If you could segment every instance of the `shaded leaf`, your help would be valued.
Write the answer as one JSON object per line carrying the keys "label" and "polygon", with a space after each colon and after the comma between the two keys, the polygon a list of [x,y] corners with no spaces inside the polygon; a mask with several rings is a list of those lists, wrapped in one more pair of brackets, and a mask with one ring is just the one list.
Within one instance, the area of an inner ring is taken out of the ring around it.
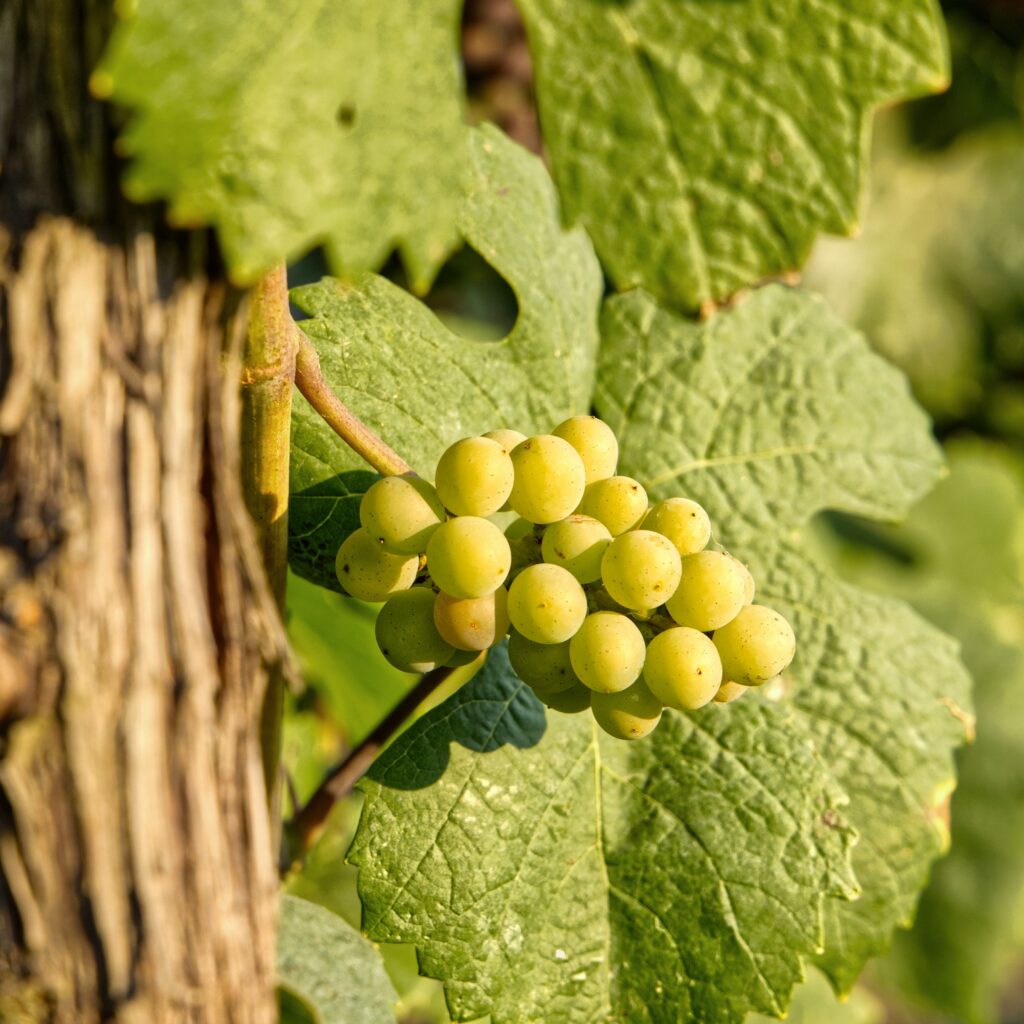
{"label": "shaded leaf", "polygon": [[397,996],[384,970],[378,950],[341,918],[322,907],[292,895],[282,895],[279,908],[277,969],[280,983],[315,1012],[318,1024],[381,1024],[394,1018],[394,1006]]}

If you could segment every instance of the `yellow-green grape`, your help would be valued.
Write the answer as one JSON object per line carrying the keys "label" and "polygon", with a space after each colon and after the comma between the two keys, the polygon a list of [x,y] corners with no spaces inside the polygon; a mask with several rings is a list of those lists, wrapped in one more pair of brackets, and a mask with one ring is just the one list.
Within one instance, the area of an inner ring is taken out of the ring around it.
{"label": "yellow-green grape", "polygon": [[507,592],[502,586],[491,594],[476,598],[456,598],[444,592],[438,593],[434,607],[434,622],[441,636],[456,649],[470,651],[483,651],[497,643],[508,631]]}
{"label": "yellow-green grape", "polygon": [[518,517],[506,527],[504,533],[510,544],[534,533],[534,524],[521,517]]}
{"label": "yellow-green grape", "polygon": [[636,625],[626,616],[612,611],[599,611],[588,615],[569,643],[570,656],[573,669],[581,681],[597,693],[609,693],[621,691],[632,685],[639,677],[644,664],[645,652],[644,638]]}
{"label": "yellow-green grape", "polygon": [[767,606],[753,604],[743,607],[732,621],[715,631],[713,641],[720,655],[727,678],[749,685],[762,685],[781,673],[791,662],[796,652],[796,640],[792,627],[782,615]]}
{"label": "yellow-green grape", "polygon": [[360,523],[372,537],[393,553],[406,555],[423,553],[433,532],[446,518],[444,507],[434,488],[429,482],[411,474],[385,477],[372,485],[363,496],[359,510]]}
{"label": "yellow-green grape", "polygon": [[604,731],[615,738],[625,740],[636,740],[648,735],[659,723],[663,710],[661,702],[651,692],[641,678],[625,690],[605,694],[593,693],[591,699],[591,707],[595,720]]}
{"label": "yellow-green grape", "polygon": [[692,710],[703,706],[714,698],[722,683],[723,673],[721,660],[714,644],[705,634],[689,627],[674,627],[657,634],[648,646],[643,672],[643,677],[652,693],[666,706],[679,710]]}
{"label": "yellow-green grape", "polygon": [[400,555],[390,553],[363,528],[353,532],[340,546],[336,559],[336,574],[343,589],[351,596],[369,602],[383,602],[392,595],[411,587],[417,576],[419,560],[416,555]]}
{"label": "yellow-green grape", "polygon": [[512,489],[514,472],[510,456],[498,442],[485,437],[468,437],[454,443],[442,455],[435,470],[435,485],[439,496],[445,507],[458,516],[471,516],[486,517],[498,511],[506,502]]}
{"label": "yellow-green grape", "polygon": [[561,437],[572,445],[580,455],[585,467],[587,484],[610,477],[615,473],[618,459],[618,442],[611,428],[597,417],[588,415],[579,415],[566,420],[557,426],[551,433],[555,436]]}
{"label": "yellow-green grape", "polygon": [[714,703],[725,704],[730,703],[740,698],[747,692],[749,688],[737,682],[728,680],[723,681],[718,691],[713,698]]}
{"label": "yellow-green grape", "polygon": [[555,565],[541,563],[525,568],[513,581],[509,589],[508,609],[511,622],[515,629],[529,639],[541,644],[555,644],[564,642],[576,633],[586,616],[587,600],[581,584],[567,570]]}
{"label": "yellow-green grape", "polygon": [[571,572],[583,584],[597,581],[600,577],[602,556],[612,538],[606,527],[595,519],[582,515],[573,515],[547,527],[544,533],[541,548],[544,561],[561,566]]}
{"label": "yellow-green grape", "polygon": [[508,647],[509,660],[516,675],[540,695],[552,694],[566,690],[580,683],[572,668],[569,651],[569,641],[558,644],[541,644],[530,640],[514,630],[510,636]]}
{"label": "yellow-green grape", "polygon": [[514,448],[510,456],[515,470],[515,480],[509,499],[509,505],[517,514],[533,523],[542,524],[555,522],[564,518],[574,511],[582,498],[585,486],[585,467],[578,453],[567,441],[552,435],[537,435],[522,442]]}
{"label": "yellow-green grape", "polygon": [[743,606],[747,590],[749,572],[741,563],[727,554],[711,551],[702,551],[682,559],[682,572],[678,588],[665,604],[674,622],[705,632],[717,629],[731,621]]}
{"label": "yellow-green grape", "polygon": [[504,582],[511,564],[511,551],[507,540],[499,528],[488,520],[477,517],[465,516],[448,520],[434,531],[427,548],[427,567],[434,582],[440,590],[459,598],[477,598],[492,593]]}
{"label": "yellow-green grape", "polygon": [[506,428],[502,428],[485,433],[482,436],[498,443],[506,453],[510,454],[515,447],[527,439],[527,436],[518,431]]}
{"label": "yellow-green grape", "polygon": [[648,498],[645,490],[639,482],[627,476],[614,476],[609,478],[596,481],[588,486],[576,511],[596,519],[603,523],[614,538],[638,526],[648,510]]}
{"label": "yellow-green grape", "polygon": [[377,618],[375,632],[378,645],[387,660],[399,670],[414,672],[427,672],[449,660],[454,654],[454,648],[442,638],[435,627],[433,613],[435,594],[427,587],[415,587],[394,595],[385,603]]}
{"label": "yellow-green grape", "polygon": [[601,575],[606,591],[613,600],[624,607],[639,611],[652,609],[666,602],[675,592],[680,580],[681,564],[680,556],[671,541],[661,534],[646,530],[635,530],[615,538],[607,548],[602,559]]}
{"label": "yellow-green grape", "polygon": [[538,697],[549,708],[567,714],[577,714],[591,707],[592,690],[577,682],[567,689],[555,692],[538,693]]}
{"label": "yellow-green grape", "polygon": [[756,590],[756,586],[754,578],[748,568],[744,565],[745,576],[744,605],[749,605],[753,603]]}
{"label": "yellow-green grape", "polygon": [[696,502],[685,498],[671,498],[656,503],[651,507],[642,523],[643,528],[660,533],[669,538],[683,557],[703,550],[707,545],[711,536],[711,522],[704,508]]}

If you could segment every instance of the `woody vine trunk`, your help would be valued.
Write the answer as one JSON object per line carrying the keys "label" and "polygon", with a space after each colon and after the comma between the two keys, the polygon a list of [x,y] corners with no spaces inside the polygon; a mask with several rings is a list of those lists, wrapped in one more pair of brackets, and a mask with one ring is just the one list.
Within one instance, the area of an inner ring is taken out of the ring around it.
{"label": "woody vine trunk", "polygon": [[[96,0],[10,0],[0,11],[0,253],[2,257],[2,333],[0,337],[0,1019],[67,1022],[268,1022],[274,1019],[273,978],[274,853],[260,744],[261,716],[269,681],[278,679],[286,649],[274,592],[260,558],[267,534],[248,517],[240,470],[241,377],[245,338],[244,304],[222,278],[203,235],[168,230],[157,211],[130,207],[119,197],[108,110],[85,98],[87,77],[107,34],[110,4]],[[263,493],[271,534],[281,537],[283,508]],[[247,430],[260,404],[246,397]]]}

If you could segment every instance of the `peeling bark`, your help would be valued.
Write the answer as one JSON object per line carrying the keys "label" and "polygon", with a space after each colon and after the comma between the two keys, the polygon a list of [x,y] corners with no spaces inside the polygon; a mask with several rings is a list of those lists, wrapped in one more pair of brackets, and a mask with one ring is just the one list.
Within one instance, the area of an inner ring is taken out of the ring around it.
{"label": "peeling bark", "polygon": [[211,272],[206,238],[169,232],[150,210],[132,211],[118,198],[105,112],[87,100],[83,83],[104,35],[108,5],[82,0],[9,1],[0,12],[0,68],[12,81],[0,83],[0,313],[0,1020],[161,1024],[172,1021],[267,1024],[274,1019],[273,944],[276,874],[260,747],[260,713],[268,680],[279,673],[287,645],[245,506],[239,471],[239,382],[244,323],[237,295]]}

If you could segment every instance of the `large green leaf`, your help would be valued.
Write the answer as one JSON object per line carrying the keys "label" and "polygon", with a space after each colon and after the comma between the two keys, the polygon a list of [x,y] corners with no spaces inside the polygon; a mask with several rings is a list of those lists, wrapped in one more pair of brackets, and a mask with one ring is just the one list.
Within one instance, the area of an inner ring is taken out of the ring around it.
{"label": "large green leaf", "polygon": [[138,0],[117,6],[130,13],[118,26],[92,86],[130,108],[119,148],[133,157],[124,184],[132,199],[169,199],[171,219],[184,224],[215,223],[228,261],[237,278],[248,280],[274,263],[323,242],[339,273],[376,269],[394,246],[399,246],[415,283],[424,289],[457,240],[455,203],[467,150],[462,122],[462,85],[457,53],[460,4],[457,0],[389,0],[385,3],[361,3],[354,0],[254,0],[242,6],[222,0]]}
{"label": "large green leaf", "polygon": [[888,519],[902,515],[938,478],[942,456],[900,373],[870,352],[864,338],[843,325],[818,298],[774,285],[756,292],[733,310],[699,326],[669,313],[642,292],[613,299],[606,306],[597,406],[620,436],[623,464],[658,497],[683,492],[707,506],[721,540],[753,567],[763,597],[793,619],[800,645],[789,696],[806,716],[806,727],[852,800],[847,815],[862,836],[853,859],[863,895],[855,904],[830,906],[827,951],[821,963],[840,988],[848,990],[867,959],[886,949],[893,927],[907,924],[932,860],[946,848],[939,815],[953,782],[952,750],[963,740],[969,683],[951,642],[902,605],[837,583],[802,552],[793,531],[825,507]]}
{"label": "large green leaf", "polygon": [[394,1005],[398,998],[386,974],[378,950],[341,918],[322,907],[295,896],[282,895],[278,920],[277,970],[280,983],[314,1010],[318,1024],[381,1024],[394,1018]]}
{"label": "large green leaf", "polygon": [[948,78],[944,36],[935,0],[736,0],[518,0],[528,24],[544,136],[569,219],[586,225],[611,276],[620,287],[637,285],[690,307],[722,298],[765,276],[801,266],[817,231],[847,232],[857,223],[867,150],[869,112],[881,102],[941,88]]}
{"label": "large green leaf", "polygon": [[[325,377],[346,404],[423,474],[431,478],[437,458],[448,444],[460,437],[508,424],[524,431],[550,429],[559,419],[587,408],[593,388],[597,343],[597,317],[603,281],[590,242],[581,230],[561,228],[555,192],[541,162],[492,127],[470,131],[470,163],[457,221],[464,239],[510,284],[518,303],[518,320],[507,338],[498,342],[470,341],[453,333],[423,304],[384,278],[366,274],[347,285],[331,279],[293,291],[293,301],[311,317],[301,324],[319,352]],[[341,540],[357,525],[358,497],[373,477],[358,468],[364,465],[301,398],[295,398],[292,437],[290,556],[295,571],[322,585],[337,587],[332,560]]]}
{"label": "large green leaf", "polygon": [[443,978],[452,1015],[462,1021],[490,1012],[494,1022],[541,1020],[735,1020],[752,1007],[780,1014],[801,974],[801,955],[810,955],[821,945],[823,894],[853,894],[847,858],[849,839],[827,769],[801,731],[797,715],[783,705],[752,701],[725,713],[717,706],[692,716],[670,715],[649,742],[631,747],[601,734],[590,717],[545,716],[543,706],[513,674],[503,646],[491,653],[485,671],[388,749],[363,785],[368,802],[349,858],[359,866],[364,930],[379,940],[417,943],[423,973]]}
{"label": "large green leaf", "polygon": [[850,535],[839,546],[837,533],[830,534],[834,556],[845,575],[907,598],[961,641],[966,662],[976,682],[977,741],[958,758],[959,785],[951,803],[952,851],[936,868],[919,906],[914,929],[897,937],[892,954],[882,963],[884,977],[916,1001],[971,1023],[997,1020],[996,999],[1010,959],[1017,906],[1024,887],[1024,534],[1024,481],[1019,466],[998,446],[961,441],[950,448],[950,475],[914,512],[906,524],[878,536]]}
{"label": "large green leaf", "polygon": [[[729,1022],[749,1011],[782,1014],[806,960],[828,950],[821,962],[844,988],[909,913],[932,860],[945,846],[937,808],[953,777],[952,751],[963,739],[968,684],[952,643],[898,601],[870,596],[825,575],[798,547],[796,529],[827,504],[887,517],[901,513],[939,474],[941,457],[899,374],[881,361],[819,301],[803,293],[770,287],[700,326],[665,312],[643,292],[609,301],[596,404],[621,437],[623,470],[644,477],[657,497],[682,490],[707,504],[726,543],[752,564],[766,598],[794,620],[799,653],[784,685],[690,715],[669,714],[652,738],[629,747],[597,733],[588,717],[542,716],[529,691],[509,680],[503,654],[493,654],[487,674],[412,729],[382,760],[366,787],[367,803],[352,854],[359,866],[365,928],[376,938],[417,943],[424,973],[443,978],[457,1019],[490,1011],[496,1024],[543,1019]],[[844,862],[849,822],[863,835],[852,853],[864,894],[857,903],[823,897],[855,894]]]}

